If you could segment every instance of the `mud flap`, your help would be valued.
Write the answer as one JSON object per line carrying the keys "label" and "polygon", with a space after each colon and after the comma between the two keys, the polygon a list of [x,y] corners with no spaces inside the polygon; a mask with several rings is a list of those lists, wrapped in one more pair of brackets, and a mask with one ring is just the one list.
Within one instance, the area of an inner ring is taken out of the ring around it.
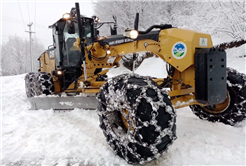
{"label": "mud flap", "polygon": [[29,102],[31,103],[31,107],[30,110],[36,110],[41,109],[45,110],[49,109],[60,110],[71,110],[75,108],[86,109],[96,109],[97,107],[98,102],[96,98],[96,96],[85,97],[79,96],[78,97],[74,96],[70,96],[66,97],[36,97],[28,98]]}
{"label": "mud flap", "polygon": [[199,103],[211,105],[216,104],[222,103],[226,98],[227,91],[226,66],[226,53],[225,51],[221,49],[209,48],[200,48],[202,49],[197,49],[195,55],[195,97],[196,99]]}

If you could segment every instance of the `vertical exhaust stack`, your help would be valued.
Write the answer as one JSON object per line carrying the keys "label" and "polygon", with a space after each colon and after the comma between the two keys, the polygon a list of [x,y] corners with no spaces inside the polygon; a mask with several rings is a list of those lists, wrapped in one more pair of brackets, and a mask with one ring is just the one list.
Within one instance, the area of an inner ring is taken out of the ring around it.
{"label": "vertical exhaust stack", "polygon": [[84,18],[82,24],[81,22],[80,12],[79,3],[75,3],[76,10],[77,16],[78,27],[79,33],[80,42],[81,52],[81,58],[83,62],[83,66],[85,79],[85,82],[87,82],[87,74],[86,70],[85,55],[85,51],[84,53],[85,47],[85,43],[84,39],[85,33],[85,23]]}
{"label": "vertical exhaust stack", "polygon": [[83,37],[83,27],[81,21],[80,10],[79,3],[75,3],[76,10],[77,16],[78,28],[79,32],[79,36],[81,40],[82,43],[83,39],[82,41]]}
{"label": "vertical exhaust stack", "polygon": [[134,25],[134,29],[138,31],[139,17],[139,13],[136,13],[136,15]]}

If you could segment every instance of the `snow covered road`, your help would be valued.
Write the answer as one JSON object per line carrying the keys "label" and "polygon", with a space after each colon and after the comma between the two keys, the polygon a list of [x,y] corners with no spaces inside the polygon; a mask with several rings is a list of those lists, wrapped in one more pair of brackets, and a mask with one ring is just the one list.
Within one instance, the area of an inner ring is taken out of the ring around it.
{"label": "snow covered road", "polygon": [[[30,106],[25,94],[24,75],[1,77],[2,81],[1,99],[2,115],[1,121],[2,125],[2,165],[8,166],[11,165],[17,165],[68,166],[66,165],[75,166],[83,165],[96,166],[127,165],[125,161],[115,155],[111,149],[107,144],[106,140],[100,128],[96,110],[88,110],[76,109],[72,111],[60,112],[55,112],[52,110],[29,110]],[[235,127],[218,123],[211,123],[201,120],[193,114],[189,108],[177,109],[177,134],[178,138],[169,149],[167,154],[162,155],[159,159],[147,164],[148,166],[155,165],[245,165],[245,122],[240,124]],[[245,58],[237,58],[233,57],[233,61],[228,63],[230,66],[236,68],[241,72],[245,72],[245,66],[237,64],[245,64]],[[148,66],[151,62],[151,59],[146,62]]]}

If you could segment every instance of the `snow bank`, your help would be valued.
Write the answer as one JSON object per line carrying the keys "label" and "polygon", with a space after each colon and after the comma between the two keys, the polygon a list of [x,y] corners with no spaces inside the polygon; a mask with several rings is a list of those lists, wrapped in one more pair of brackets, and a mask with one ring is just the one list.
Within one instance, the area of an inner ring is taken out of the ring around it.
{"label": "snow bank", "polygon": [[[134,72],[135,73],[145,76],[150,76],[158,78],[163,78],[167,76],[166,67],[166,63],[161,59],[157,57],[149,57],[151,58],[146,58],[142,63]],[[113,77],[114,76],[122,74],[130,73],[133,72],[123,66],[122,61],[120,61],[120,67],[116,68],[109,69],[109,71],[107,74],[109,78]]]}
{"label": "snow bank", "polygon": [[122,61],[119,62],[120,66],[117,68],[110,68],[107,74],[109,79],[110,78],[111,78],[117,75],[131,73],[131,71],[123,66],[123,65]]}
{"label": "snow bank", "polygon": [[152,57],[145,59],[140,66],[136,69],[135,73],[145,76],[150,76],[158,78],[165,78],[167,76],[166,67],[166,63],[161,59],[157,57]]}
{"label": "snow bank", "polygon": [[2,125],[2,137],[3,147],[2,151],[3,159],[8,166],[8,161],[29,160],[34,161],[38,159],[37,164],[43,163],[43,165],[55,165],[51,163],[57,162],[63,159],[77,158],[77,161],[83,161],[83,163],[102,165],[100,163],[108,164],[116,162],[119,163],[125,163],[115,156],[106,143],[105,138],[99,127],[99,123],[97,114],[95,110],[82,110],[76,109],[72,111],[60,112],[55,112],[52,110],[36,110],[38,111],[29,110],[30,106],[25,96],[24,81],[24,75],[19,76],[3,77],[3,82],[4,88],[2,92],[3,108],[2,114],[3,118]]}

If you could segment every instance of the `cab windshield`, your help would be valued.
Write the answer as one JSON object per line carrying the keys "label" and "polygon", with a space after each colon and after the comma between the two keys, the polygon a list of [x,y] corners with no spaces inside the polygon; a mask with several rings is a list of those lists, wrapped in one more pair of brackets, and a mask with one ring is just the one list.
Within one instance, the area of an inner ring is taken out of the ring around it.
{"label": "cab windshield", "polygon": [[[68,33],[68,23],[65,24],[63,35],[64,34],[63,39],[64,37],[63,55],[63,65],[68,67],[69,66],[78,66],[80,61],[80,51],[74,44],[79,36],[78,27],[77,23],[74,23],[75,31],[75,33],[73,34]],[[92,33],[93,27],[90,22],[91,21],[86,21],[85,32],[85,36],[88,46],[92,41]]]}
{"label": "cab windshield", "polygon": [[68,24],[66,24],[64,28],[63,35],[64,33],[63,39],[64,37],[63,54],[63,65],[66,66],[77,66],[80,60],[80,53],[79,49],[75,46],[74,45],[74,44],[79,37],[77,25],[75,25],[75,33],[73,34],[69,34],[68,31]]}

